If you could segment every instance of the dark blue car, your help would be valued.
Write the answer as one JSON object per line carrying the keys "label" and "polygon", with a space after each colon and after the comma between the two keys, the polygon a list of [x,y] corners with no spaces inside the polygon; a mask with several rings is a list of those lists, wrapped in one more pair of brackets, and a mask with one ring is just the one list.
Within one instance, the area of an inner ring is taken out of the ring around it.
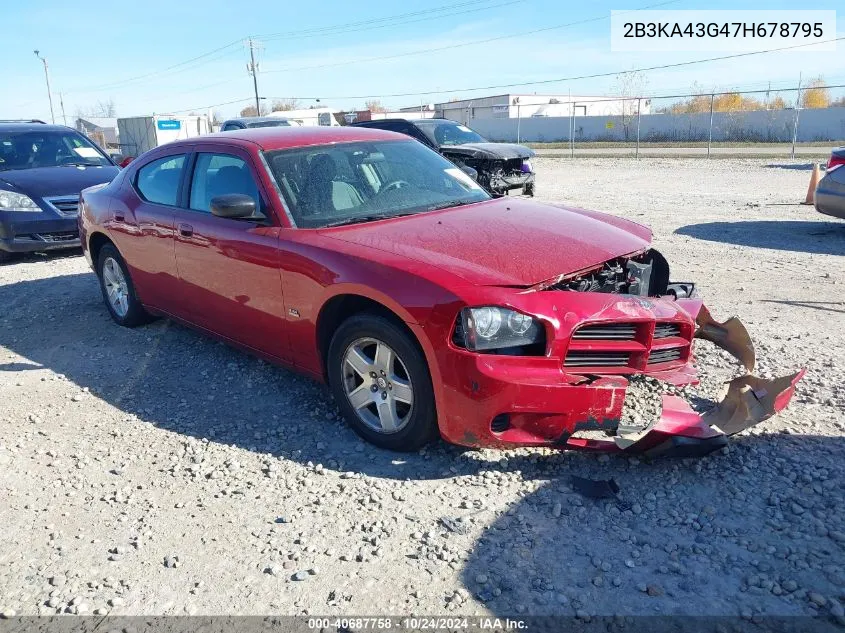
{"label": "dark blue car", "polygon": [[119,170],[108,156],[85,136],[71,128],[32,121],[28,122],[0,122],[0,261],[8,260],[16,253],[78,247],[80,243],[77,224],[77,209],[80,191],[86,187],[109,182],[116,176]]}

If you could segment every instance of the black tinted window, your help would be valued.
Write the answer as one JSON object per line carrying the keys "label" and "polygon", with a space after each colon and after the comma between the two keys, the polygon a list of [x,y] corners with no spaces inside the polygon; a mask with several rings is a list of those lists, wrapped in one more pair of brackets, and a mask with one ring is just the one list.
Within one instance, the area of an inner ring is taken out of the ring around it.
{"label": "black tinted window", "polygon": [[170,156],[156,160],[140,168],[137,173],[136,188],[144,199],[150,202],[174,206],[177,205],[179,185],[185,161],[185,154],[176,156]]}
{"label": "black tinted window", "polygon": [[62,166],[106,166],[112,164],[101,151],[83,136],[73,131],[35,130],[0,132],[0,171]]}

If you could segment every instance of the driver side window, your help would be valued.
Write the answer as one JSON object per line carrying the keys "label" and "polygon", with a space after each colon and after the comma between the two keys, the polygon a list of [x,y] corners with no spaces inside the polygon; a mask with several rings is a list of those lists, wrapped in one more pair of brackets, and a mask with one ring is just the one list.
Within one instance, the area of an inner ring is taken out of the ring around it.
{"label": "driver side window", "polygon": [[227,194],[242,194],[251,197],[256,203],[256,209],[261,210],[261,198],[258,187],[248,164],[242,159],[234,155],[215,153],[198,153],[191,184],[189,208],[193,210],[210,213],[211,201],[214,197]]}

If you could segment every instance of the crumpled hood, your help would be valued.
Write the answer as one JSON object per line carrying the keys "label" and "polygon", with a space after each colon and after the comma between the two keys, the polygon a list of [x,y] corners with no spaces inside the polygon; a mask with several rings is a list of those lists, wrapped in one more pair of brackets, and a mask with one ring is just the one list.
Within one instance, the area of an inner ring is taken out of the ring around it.
{"label": "crumpled hood", "polygon": [[33,198],[41,198],[45,196],[76,195],[84,188],[95,185],[109,182],[120,172],[116,166],[88,166],[80,168],[75,166],[57,166],[15,170],[0,171],[0,187],[5,183],[13,186],[19,192]]}
{"label": "crumpled hood", "polygon": [[470,158],[495,159],[501,159],[530,158],[534,156],[535,152],[529,148],[521,145],[506,143],[499,143],[485,142],[483,143],[470,143],[459,145],[446,145],[440,147],[440,151],[447,156],[451,155],[464,156]]}
{"label": "crumpled hood", "polygon": [[476,204],[385,221],[321,230],[324,236],[391,253],[451,272],[476,285],[530,286],[557,276],[587,269],[614,258],[648,249],[652,234],[648,228],[624,219],[592,211],[554,206],[516,198],[501,198]]}

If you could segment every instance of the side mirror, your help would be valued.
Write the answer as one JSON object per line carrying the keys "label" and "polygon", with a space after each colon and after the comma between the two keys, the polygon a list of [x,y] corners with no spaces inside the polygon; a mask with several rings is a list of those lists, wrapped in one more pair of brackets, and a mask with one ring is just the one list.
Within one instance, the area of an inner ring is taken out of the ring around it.
{"label": "side mirror", "polygon": [[226,194],[212,198],[210,202],[210,209],[212,214],[219,217],[230,218],[243,218],[255,215],[256,209],[256,201],[250,196],[242,194]]}
{"label": "side mirror", "polygon": [[463,164],[459,164],[459,168],[466,174],[470,177],[475,181],[479,180],[478,179],[478,174],[477,170],[473,168]]}

